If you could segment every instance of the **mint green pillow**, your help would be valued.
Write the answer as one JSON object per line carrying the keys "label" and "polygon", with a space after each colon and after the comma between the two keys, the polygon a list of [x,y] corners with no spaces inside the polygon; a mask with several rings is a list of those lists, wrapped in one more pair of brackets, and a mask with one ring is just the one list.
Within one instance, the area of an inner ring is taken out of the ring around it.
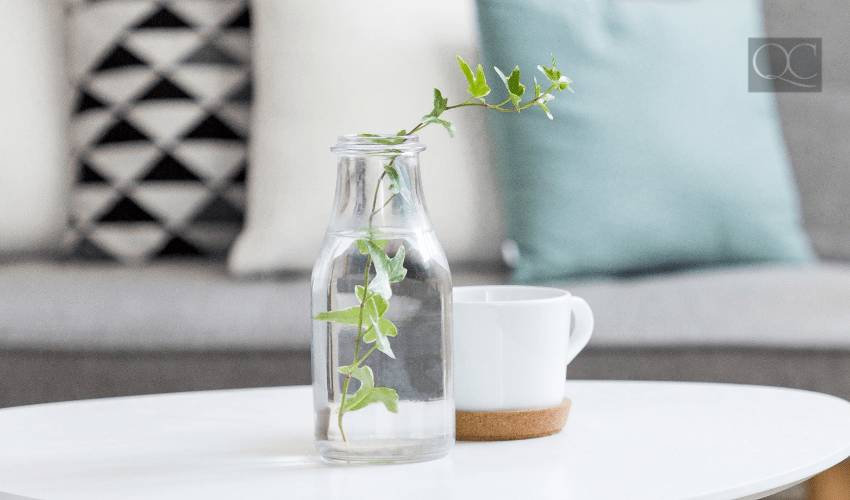
{"label": "mint green pillow", "polygon": [[[773,93],[748,93],[748,38],[763,36],[759,0],[477,0],[485,63],[507,72],[519,64],[525,85],[533,90],[533,73],[541,83],[547,79],[534,68],[548,63],[553,52],[559,69],[573,80],[575,93],[561,92],[549,106],[555,118],[552,122],[536,107],[518,114],[498,114],[493,121],[509,237],[516,241],[519,251],[515,280],[532,281],[606,275],[621,275],[722,265],[771,262],[802,263],[815,258],[800,223],[799,203],[782,136]],[[497,77],[491,77],[495,103],[507,97]]]}

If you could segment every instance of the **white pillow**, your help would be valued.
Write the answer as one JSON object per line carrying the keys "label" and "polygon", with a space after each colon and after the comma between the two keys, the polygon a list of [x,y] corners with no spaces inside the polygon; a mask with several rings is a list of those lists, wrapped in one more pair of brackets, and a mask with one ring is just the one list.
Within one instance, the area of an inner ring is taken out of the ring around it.
{"label": "white pillow", "polygon": [[[254,69],[255,86],[248,181],[247,222],[230,255],[230,270],[238,275],[310,269],[319,252],[332,207],[336,178],[336,158],[329,150],[339,135],[353,133],[394,133],[403,128],[412,128],[433,106],[433,87],[439,88],[452,104],[468,98],[465,79],[454,57],[459,54],[472,65],[480,62],[474,1],[445,0],[374,0],[367,2],[253,0]],[[424,191],[432,222],[450,261],[497,260],[503,232],[496,183],[491,166],[489,118],[479,107],[448,111],[443,117],[457,125],[457,136],[451,140],[440,126],[429,126],[418,135],[428,149],[420,157]]]}
{"label": "white pillow", "polygon": [[66,131],[68,111],[66,98],[68,90],[63,67],[62,37],[62,3],[54,0],[1,0],[3,14],[0,18],[0,256],[56,250],[67,221],[67,199],[70,183],[67,159]]}

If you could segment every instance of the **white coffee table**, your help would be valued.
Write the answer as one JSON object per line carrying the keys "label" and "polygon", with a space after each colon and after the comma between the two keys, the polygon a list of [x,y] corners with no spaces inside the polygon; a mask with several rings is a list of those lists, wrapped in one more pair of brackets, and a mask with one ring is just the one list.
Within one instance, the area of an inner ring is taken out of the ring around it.
{"label": "white coffee table", "polygon": [[446,459],[409,465],[342,467],[322,463],[313,447],[311,388],[307,387],[236,390],[121,398],[41,405],[0,410],[0,491],[45,500],[96,499],[348,499],[472,499],[561,498],[573,500],[720,500],[762,497],[800,482],[850,456],[850,403],[838,398],[804,391],[750,386],[690,383],[569,381],[564,392],[574,401],[566,428],[554,436],[520,441],[458,444]]}

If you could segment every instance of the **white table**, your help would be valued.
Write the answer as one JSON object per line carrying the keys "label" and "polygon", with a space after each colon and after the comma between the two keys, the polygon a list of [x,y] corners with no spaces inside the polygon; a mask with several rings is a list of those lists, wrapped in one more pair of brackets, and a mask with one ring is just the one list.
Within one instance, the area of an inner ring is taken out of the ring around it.
{"label": "white table", "polygon": [[458,443],[446,459],[409,465],[342,467],[322,463],[313,447],[311,388],[307,387],[238,390],[147,396],[51,404],[0,410],[0,492],[47,500],[80,499],[327,499],[469,499],[561,498],[575,500],[716,500],[758,498],[800,482],[850,456],[850,403],[834,397],[797,390],[720,384],[568,381],[564,393],[574,401],[566,428],[555,436],[519,441],[484,443]]}

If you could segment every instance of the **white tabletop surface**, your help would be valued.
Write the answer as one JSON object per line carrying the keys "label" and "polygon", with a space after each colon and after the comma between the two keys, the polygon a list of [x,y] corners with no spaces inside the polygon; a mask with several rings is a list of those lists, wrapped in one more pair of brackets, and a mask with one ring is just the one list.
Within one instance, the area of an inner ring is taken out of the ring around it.
{"label": "white tabletop surface", "polygon": [[551,437],[507,442],[458,443],[447,458],[419,464],[345,467],[322,463],[313,446],[312,401],[310,387],[234,390],[120,398],[0,409],[0,492],[47,500],[82,499],[182,499],[398,499],[561,498],[575,500],[721,500],[759,497],[800,482],[850,456],[850,403],[834,397],[804,391],[750,386],[688,383],[568,381],[564,393],[574,401],[565,430]]}

